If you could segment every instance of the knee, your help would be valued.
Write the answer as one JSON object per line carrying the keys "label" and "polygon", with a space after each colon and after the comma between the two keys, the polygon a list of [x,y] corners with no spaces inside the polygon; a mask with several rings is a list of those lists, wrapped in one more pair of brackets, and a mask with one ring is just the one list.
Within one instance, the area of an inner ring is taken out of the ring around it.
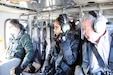
{"label": "knee", "polygon": [[15,75],[15,67],[14,67],[10,69],[10,75]]}
{"label": "knee", "polygon": [[4,64],[2,63],[0,63],[0,72],[1,70],[2,69]]}
{"label": "knee", "polygon": [[5,71],[5,67],[3,63],[0,63],[0,74],[4,69]]}

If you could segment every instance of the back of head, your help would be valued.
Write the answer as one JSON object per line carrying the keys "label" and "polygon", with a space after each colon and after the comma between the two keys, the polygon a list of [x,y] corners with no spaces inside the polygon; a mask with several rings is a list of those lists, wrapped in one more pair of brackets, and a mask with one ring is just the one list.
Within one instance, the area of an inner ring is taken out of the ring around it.
{"label": "back of head", "polygon": [[9,22],[17,28],[20,28],[18,29],[23,30],[24,28],[22,24],[20,24],[18,19],[10,19]]}

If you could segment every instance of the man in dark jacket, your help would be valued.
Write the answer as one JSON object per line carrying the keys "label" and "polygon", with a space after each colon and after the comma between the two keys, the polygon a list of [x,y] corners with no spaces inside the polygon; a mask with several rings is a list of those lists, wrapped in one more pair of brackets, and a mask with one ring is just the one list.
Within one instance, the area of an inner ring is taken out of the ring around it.
{"label": "man in dark jacket", "polygon": [[79,40],[80,36],[78,34],[76,35],[74,31],[70,31],[70,26],[68,22],[68,19],[66,14],[62,14],[55,20],[54,25],[54,32],[56,37],[55,40],[55,44],[53,48],[52,49],[51,51],[50,49],[50,54],[48,55],[48,59],[45,61],[44,66],[44,72],[48,75],[74,75],[74,70],[78,54]]}
{"label": "man in dark jacket", "polygon": [[9,45],[7,49],[5,57],[5,61],[1,62],[0,65],[0,75],[10,75],[10,71],[13,67],[17,67],[18,65],[18,68],[15,68],[18,70],[15,72],[21,73],[30,62],[31,64],[31,60],[32,61],[34,56],[34,52],[32,42],[29,35],[26,33],[25,32],[23,27],[19,22],[17,19],[10,19],[6,21],[6,24],[8,28],[10,33],[11,33],[11,37],[9,41]]}

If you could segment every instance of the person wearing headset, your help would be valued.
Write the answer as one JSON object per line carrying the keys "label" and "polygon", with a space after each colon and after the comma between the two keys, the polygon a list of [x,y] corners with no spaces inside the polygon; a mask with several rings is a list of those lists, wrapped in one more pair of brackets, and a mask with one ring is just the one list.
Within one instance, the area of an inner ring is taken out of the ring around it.
{"label": "person wearing headset", "polygon": [[[87,69],[86,72],[88,73],[85,75],[107,75],[108,73],[108,62],[110,50],[110,40],[108,31],[106,27],[107,19],[102,15],[98,13],[96,12],[98,11],[90,11],[84,15],[82,19],[82,32],[85,37],[83,41],[82,49],[83,53],[83,59],[82,66],[84,70]],[[89,71],[88,69],[89,67]]]}
{"label": "person wearing headset", "polygon": [[24,27],[19,22],[17,19],[8,19],[5,21],[5,25],[6,24],[11,35],[11,37],[9,41],[8,48],[7,48],[4,60],[0,62],[0,75],[13,75],[9,73],[11,72],[10,71],[14,68],[16,68],[15,71],[16,75],[20,75],[21,72],[22,74],[22,72],[28,65],[32,61],[35,54],[35,51],[34,53],[32,42],[30,37],[26,32],[25,34]]}
{"label": "person wearing headset", "polygon": [[74,75],[74,70],[77,60],[76,62],[78,54],[79,40],[80,37],[77,33],[77,35],[73,32],[75,31],[71,31],[70,25],[68,21],[68,18],[66,14],[60,14],[58,18],[54,21],[54,28],[55,38],[55,42],[54,47],[50,50],[50,54],[48,55],[48,59],[46,59],[45,64],[44,62],[45,66],[44,72],[48,75]]}

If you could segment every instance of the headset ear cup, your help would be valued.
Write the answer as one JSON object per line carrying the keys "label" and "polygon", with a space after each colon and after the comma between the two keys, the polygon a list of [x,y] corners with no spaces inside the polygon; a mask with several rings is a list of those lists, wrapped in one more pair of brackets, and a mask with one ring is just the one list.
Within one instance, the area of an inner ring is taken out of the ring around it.
{"label": "headset ear cup", "polygon": [[93,27],[95,32],[100,33],[98,34],[102,35],[106,29],[106,22],[99,18],[97,18],[97,19],[94,23],[94,27]]}
{"label": "headset ear cup", "polygon": [[62,29],[64,33],[65,33],[70,30],[70,28],[69,24],[63,24]]}
{"label": "headset ear cup", "polygon": [[66,33],[69,29],[70,31],[70,25],[68,23],[68,18],[66,14],[62,14],[58,17],[60,18],[59,21],[62,27],[63,34],[64,33]]}

